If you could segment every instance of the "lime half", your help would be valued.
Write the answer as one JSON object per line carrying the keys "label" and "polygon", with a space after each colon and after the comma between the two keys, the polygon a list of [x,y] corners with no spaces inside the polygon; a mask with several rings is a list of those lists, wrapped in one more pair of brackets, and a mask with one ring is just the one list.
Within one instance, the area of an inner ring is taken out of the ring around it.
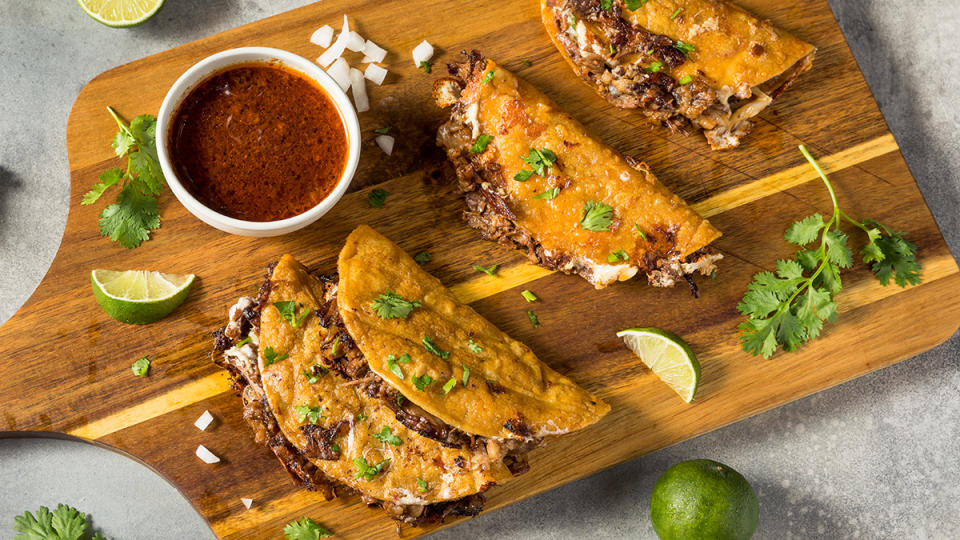
{"label": "lime half", "polygon": [[138,270],[116,271],[98,269],[91,272],[91,279],[94,296],[105,312],[116,320],[131,324],[147,324],[158,320],[168,315],[186,299],[195,277],[193,274],[183,275]]}
{"label": "lime half", "polygon": [[643,363],[688,403],[694,398],[700,376],[701,369],[695,355],[688,345],[678,336],[670,332],[655,328],[634,328],[618,332],[617,336],[623,338],[627,347],[637,354]]}
{"label": "lime half", "polygon": [[91,17],[103,24],[112,27],[128,27],[138,25],[150,18],[162,7],[164,0],[78,0],[79,6]]}

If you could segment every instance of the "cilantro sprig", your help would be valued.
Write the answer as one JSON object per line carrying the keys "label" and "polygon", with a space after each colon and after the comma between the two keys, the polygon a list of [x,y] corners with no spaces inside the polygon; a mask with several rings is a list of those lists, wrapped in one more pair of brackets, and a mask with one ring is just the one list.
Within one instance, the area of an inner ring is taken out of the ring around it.
{"label": "cilantro sprig", "polygon": [[28,511],[20,516],[15,516],[13,529],[19,533],[13,540],[53,539],[60,540],[81,540],[89,538],[93,540],[107,540],[99,533],[88,534],[91,524],[88,516],[74,508],[64,504],[58,504],[57,508],[51,512],[48,507],[42,506],[34,514]]}
{"label": "cilantro sprig", "polygon": [[405,299],[392,291],[388,290],[387,292],[381,294],[371,302],[371,308],[374,309],[378,316],[383,319],[400,318],[406,318],[414,309],[422,306],[421,302],[414,300],[410,301]]}
{"label": "cilantro sprig", "polygon": [[361,477],[368,481],[372,481],[376,476],[380,474],[387,465],[391,462],[390,458],[385,459],[375,465],[369,465],[365,458],[355,458],[354,463],[358,469],[357,473],[353,476],[358,479]]}
{"label": "cilantro sprig", "polygon": [[163,192],[166,184],[157,156],[156,143],[156,119],[151,115],[141,115],[133,119],[129,125],[123,122],[112,108],[108,106],[108,110],[120,129],[111,143],[118,157],[128,156],[127,169],[113,168],[101,173],[99,180],[81,199],[81,205],[92,205],[111,187],[120,186],[115,202],[107,206],[99,215],[99,226],[101,234],[129,249],[135,248],[150,238],[150,232],[160,227],[160,218],[156,197]]}
{"label": "cilantro sprig", "polygon": [[383,426],[380,433],[373,433],[372,437],[382,442],[395,446],[399,446],[402,444],[402,440],[397,436],[393,434],[391,428],[388,426]]}
{"label": "cilantro sprig", "polygon": [[287,321],[293,328],[298,328],[311,311],[310,309],[304,309],[298,317],[296,312],[298,307],[297,301],[285,301],[275,302],[272,304],[277,310],[283,319]]}
{"label": "cilantro sprig", "polygon": [[916,260],[916,246],[905,239],[902,234],[869,219],[862,221],[854,220],[839,208],[834,188],[823,171],[802,144],[799,150],[817,172],[827,188],[833,203],[833,212],[826,221],[818,212],[793,224],[786,230],[785,240],[801,247],[793,259],[777,261],[775,272],[764,271],[756,274],[737,308],[748,319],[739,325],[743,332],[741,340],[744,351],[770,358],[780,346],[789,353],[804,343],[819,336],[825,323],[835,321],[837,317],[836,295],[842,288],[840,272],[854,264],[853,253],[847,244],[848,236],[838,228],[844,220],[862,230],[869,241],[860,250],[862,262],[869,264],[879,282],[886,287],[892,279],[901,287],[921,283],[921,266]]}
{"label": "cilantro sprig", "polygon": [[586,203],[582,211],[582,218],[580,222],[581,228],[592,231],[609,231],[613,220],[613,207],[602,202],[591,201]]}
{"label": "cilantro sprig", "polygon": [[323,537],[329,537],[334,536],[332,532],[308,517],[304,516],[299,520],[288,523],[283,530],[285,536],[287,540],[316,540]]}

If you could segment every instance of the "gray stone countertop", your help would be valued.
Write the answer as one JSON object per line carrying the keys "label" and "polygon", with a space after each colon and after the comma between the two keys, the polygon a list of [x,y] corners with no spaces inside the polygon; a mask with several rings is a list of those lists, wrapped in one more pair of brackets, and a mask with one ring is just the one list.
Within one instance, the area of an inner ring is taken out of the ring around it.
{"label": "gray stone countertop", "polygon": [[[746,475],[758,492],[762,512],[756,538],[960,538],[960,336],[956,335],[943,345],[894,366],[714,432],[621,465],[437,534],[437,538],[487,537],[538,538],[655,538],[646,513],[650,492],[659,473],[680,460],[704,457],[724,462]],[[154,19],[140,27],[124,30],[107,29],[87,18],[73,1],[44,2],[0,0],[0,322],[9,318],[38,285],[58,247],[67,215],[68,190],[65,127],[70,107],[83,84],[111,67],[304,4],[296,0],[171,0]],[[960,3],[937,0],[874,2],[867,0],[831,0],[831,5],[909,165],[954,253],[960,249],[960,107]],[[178,492],[145,467],[109,451],[78,442],[31,439],[0,439],[0,538],[12,537],[13,515],[63,501],[93,515],[96,527],[111,538],[211,538],[211,531]]]}

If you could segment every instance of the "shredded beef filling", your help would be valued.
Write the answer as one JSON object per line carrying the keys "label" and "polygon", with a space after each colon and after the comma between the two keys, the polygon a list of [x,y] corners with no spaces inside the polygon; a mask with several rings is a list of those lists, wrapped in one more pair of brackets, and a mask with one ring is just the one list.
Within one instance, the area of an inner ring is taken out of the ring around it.
{"label": "shredded beef filling", "polygon": [[[336,497],[338,490],[350,489],[328,478],[308,458],[337,461],[341,454],[332,441],[350,426],[344,420],[327,428],[311,423],[300,427],[309,442],[306,448],[298,449],[286,439],[269,407],[256,364],[256,348],[261,309],[267,304],[271,286],[272,264],[256,298],[242,298],[231,312],[228,325],[214,332],[214,362],[230,372],[235,390],[241,395],[244,407],[243,417],[253,431],[255,442],[269,447],[295,482],[308,490],[317,491],[328,500]],[[501,459],[513,474],[521,474],[529,469],[526,454],[541,444],[542,439],[531,436],[521,440],[508,439],[500,440],[469,435],[446,424],[402,397],[397,391],[369,369],[367,362],[344,327],[336,305],[337,275],[317,275],[324,283],[324,298],[315,313],[324,329],[336,328],[322,346],[321,364],[352,384],[357,384],[368,396],[381,398],[405,426],[448,447],[457,447],[486,452],[490,459]],[[460,499],[425,505],[402,505],[361,495],[366,504],[381,506],[393,519],[414,525],[434,521],[441,521],[450,516],[473,516],[479,514],[484,504],[483,494],[478,493]],[[253,338],[240,349],[234,347],[245,335]],[[320,375],[318,367],[314,367],[314,375]]]}

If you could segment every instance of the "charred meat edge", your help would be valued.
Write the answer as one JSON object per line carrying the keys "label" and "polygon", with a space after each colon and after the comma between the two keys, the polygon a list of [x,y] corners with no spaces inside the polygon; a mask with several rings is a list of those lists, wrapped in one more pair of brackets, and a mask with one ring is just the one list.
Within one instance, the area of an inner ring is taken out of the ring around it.
{"label": "charred meat edge", "polygon": [[[478,230],[483,238],[523,251],[532,262],[548,269],[581,276],[599,288],[617,279],[606,281],[595,275],[595,264],[570,254],[551,252],[516,223],[516,216],[510,209],[506,199],[507,195],[499,188],[504,182],[499,165],[495,163],[485,163],[469,150],[473,143],[471,127],[467,125],[466,114],[460,95],[467,79],[480,76],[486,65],[485,60],[477,51],[465,54],[465,61],[447,66],[452,77],[445,77],[434,83],[433,98],[439,106],[452,108],[449,120],[438,129],[437,144],[444,148],[456,171],[459,191],[463,194],[466,207],[462,217],[469,226]],[[687,281],[696,296],[698,291],[691,277],[697,272],[709,276],[716,268],[714,263],[723,257],[709,248],[703,248],[684,258],[677,251],[669,249],[661,253],[649,253],[639,262],[639,268],[645,271],[651,285],[659,287],[671,287],[679,281]],[[669,245],[673,245],[676,229],[655,231]]]}
{"label": "charred meat edge", "polygon": [[[665,70],[677,67],[685,61],[684,53],[673,47],[674,41],[667,36],[655,34],[622,19],[622,3],[614,0],[610,11],[603,10],[596,0],[553,0],[548,5],[551,10],[558,40],[571,60],[577,67],[579,76],[598,90],[606,99],[617,107],[640,109],[651,121],[662,124],[675,132],[687,134],[701,129],[714,151],[735,148],[754,126],[750,119],[757,115],[779,96],[805,71],[812,66],[812,54],[804,57],[783,73],[763,84],[763,88],[719,88],[701,72],[689,84],[681,85],[663,71],[651,72],[629,60],[639,53],[647,63],[660,62]],[[573,24],[572,20],[587,21],[602,35],[598,36],[585,24]],[[751,51],[755,56],[763,53],[763,47],[756,43]]]}
{"label": "charred meat edge", "polygon": [[[269,407],[256,364],[260,314],[269,297],[271,266],[256,298],[242,298],[230,309],[228,325],[214,332],[214,362],[231,374],[234,388],[241,397],[244,406],[243,417],[253,431],[255,441],[270,448],[296,483],[306,489],[318,492],[328,500],[336,497],[339,491],[354,491],[329,478],[307,458],[339,460],[339,450],[333,443],[334,438],[350,426],[345,420],[326,428],[311,423],[300,427],[309,441],[306,449],[298,449],[286,439]],[[431,416],[408,400],[399,400],[399,393],[369,369],[366,361],[344,327],[336,306],[336,275],[319,275],[325,289],[324,304],[314,312],[324,328],[336,327],[324,347],[324,353],[331,353],[335,341],[338,355],[324,354],[322,361],[327,369],[350,382],[357,384],[371,397],[380,397],[406,427],[449,447],[468,447],[474,451],[484,451],[492,459],[501,459],[515,476],[528,470],[526,453],[540,445],[543,439],[528,436],[520,440],[487,438],[468,435]],[[474,516],[481,512],[485,499],[481,492],[460,499],[424,505],[403,505],[370,497],[360,493],[366,504],[381,506],[394,520],[415,525],[443,520],[451,516]],[[241,349],[234,347],[245,335],[251,338]]]}

